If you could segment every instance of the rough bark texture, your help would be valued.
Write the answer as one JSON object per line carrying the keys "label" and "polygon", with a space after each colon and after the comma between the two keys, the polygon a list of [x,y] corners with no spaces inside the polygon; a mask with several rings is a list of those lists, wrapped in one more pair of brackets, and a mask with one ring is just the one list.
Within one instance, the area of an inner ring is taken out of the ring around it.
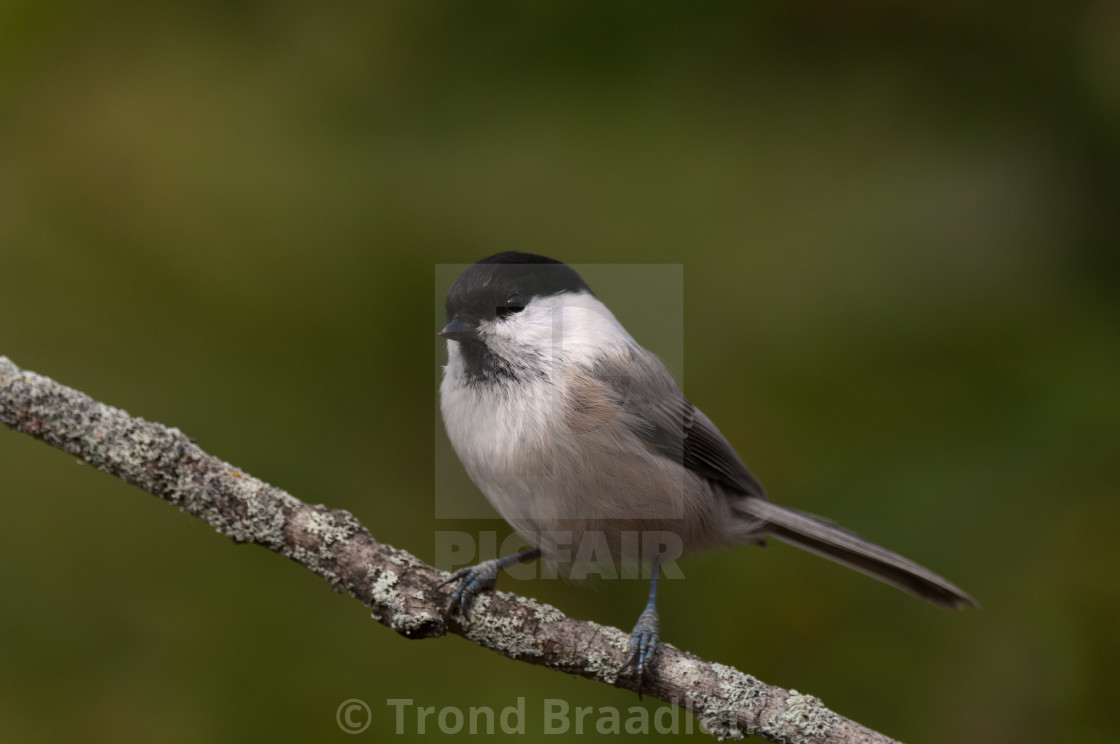
{"label": "rough bark texture", "polygon": [[[256,543],[302,564],[369,607],[374,618],[408,638],[433,638],[452,632],[506,656],[627,689],[636,689],[631,673],[619,673],[627,651],[628,634],[618,629],[569,618],[551,606],[501,591],[478,597],[468,619],[443,617],[447,596],[437,585],[448,575],[409,554],[377,541],[350,513],[307,504],[205,452],[179,430],[137,418],[16,365],[0,355],[0,422],[55,446],[202,519],[234,541]],[[747,674],[662,644],[647,677],[643,693],[691,710],[710,733],[722,741],[756,735],[770,741],[793,744],[885,744],[895,741],[831,712],[815,697],[768,685]]]}

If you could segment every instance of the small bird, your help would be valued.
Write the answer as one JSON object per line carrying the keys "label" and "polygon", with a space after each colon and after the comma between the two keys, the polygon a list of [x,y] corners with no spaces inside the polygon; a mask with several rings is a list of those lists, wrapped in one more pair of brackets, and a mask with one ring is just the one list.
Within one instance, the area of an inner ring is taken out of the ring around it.
{"label": "small bird", "polygon": [[855,569],[947,609],[978,605],[969,595],[939,575],[818,516],[775,505],[712,421],[686,399],[659,358],[639,345],[573,269],[560,261],[527,253],[505,251],[468,266],[449,290],[446,301],[447,325],[438,333],[447,340],[448,358],[440,388],[441,410],[449,439],[467,473],[497,511],[533,548],[456,571],[444,584],[453,584],[446,612],[467,611],[474,596],[493,588],[501,569],[541,557],[567,576],[588,575],[597,566],[635,564],[650,574],[649,599],[632,632],[623,669],[634,670],[639,694],[658,645],[657,585],[662,566],[689,552],[776,538]]}

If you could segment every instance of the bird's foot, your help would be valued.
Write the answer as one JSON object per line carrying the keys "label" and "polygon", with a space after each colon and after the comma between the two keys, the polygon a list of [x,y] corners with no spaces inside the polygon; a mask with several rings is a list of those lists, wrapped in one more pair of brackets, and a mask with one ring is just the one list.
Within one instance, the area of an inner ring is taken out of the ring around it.
{"label": "bird's foot", "polygon": [[498,575],[502,567],[499,559],[491,559],[472,566],[460,569],[455,572],[446,580],[439,585],[443,586],[458,581],[457,585],[451,594],[446,609],[446,615],[451,616],[457,608],[461,608],[464,618],[468,617],[470,605],[475,597],[482,592],[494,589]]}
{"label": "bird's foot", "polygon": [[634,668],[637,676],[637,689],[640,700],[642,695],[643,680],[645,671],[650,665],[658,645],[659,635],[659,623],[657,611],[653,606],[648,606],[640,616],[630,636],[630,652],[622,668]]}

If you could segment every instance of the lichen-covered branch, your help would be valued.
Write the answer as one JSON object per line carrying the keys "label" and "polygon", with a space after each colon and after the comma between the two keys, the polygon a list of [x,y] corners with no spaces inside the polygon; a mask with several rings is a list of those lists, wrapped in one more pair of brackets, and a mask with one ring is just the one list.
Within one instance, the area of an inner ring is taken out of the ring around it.
{"label": "lichen-covered branch", "polygon": [[[378,621],[409,638],[431,638],[454,632],[503,655],[630,690],[636,689],[634,678],[619,671],[627,651],[628,635],[620,630],[569,618],[552,607],[503,591],[478,597],[468,619],[442,616],[447,597],[438,585],[447,575],[408,553],[379,542],[348,512],[307,504],[205,452],[179,430],[134,417],[42,376],[22,369],[0,355],[0,421],[63,450],[202,519],[234,541],[256,543],[302,564],[366,605]],[[696,715],[707,730],[720,740],[756,735],[774,742],[797,744],[885,744],[894,741],[832,712],[814,697],[768,685],[747,674],[662,644],[652,669],[646,672],[644,693],[682,706]]]}

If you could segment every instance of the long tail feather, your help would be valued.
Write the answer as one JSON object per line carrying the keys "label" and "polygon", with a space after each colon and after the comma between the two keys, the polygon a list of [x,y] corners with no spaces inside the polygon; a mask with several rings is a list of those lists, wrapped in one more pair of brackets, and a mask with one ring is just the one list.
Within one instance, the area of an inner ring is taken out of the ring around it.
{"label": "long tail feather", "polygon": [[850,567],[947,609],[962,609],[968,606],[979,607],[978,603],[965,592],[947,580],[918,564],[861,538],[853,533],[816,516],[775,505],[761,498],[745,498],[736,508],[747,517],[763,521],[765,534]]}

